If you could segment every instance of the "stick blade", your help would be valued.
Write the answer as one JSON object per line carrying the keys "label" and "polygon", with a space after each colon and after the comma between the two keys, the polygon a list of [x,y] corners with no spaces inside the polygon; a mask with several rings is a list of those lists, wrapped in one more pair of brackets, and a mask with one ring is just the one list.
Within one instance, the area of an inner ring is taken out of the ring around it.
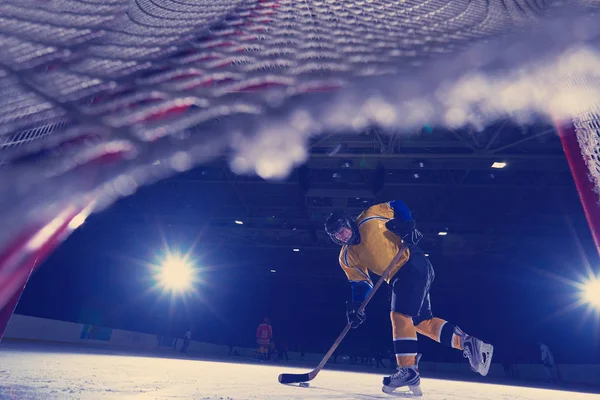
{"label": "stick blade", "polygon": [[296,383],[307,382],[311,380],[309,374],[310,373],[298,374],[290,374],[282,373],[284,374],[280,374],[278,379],[281,384],[287,384]]}

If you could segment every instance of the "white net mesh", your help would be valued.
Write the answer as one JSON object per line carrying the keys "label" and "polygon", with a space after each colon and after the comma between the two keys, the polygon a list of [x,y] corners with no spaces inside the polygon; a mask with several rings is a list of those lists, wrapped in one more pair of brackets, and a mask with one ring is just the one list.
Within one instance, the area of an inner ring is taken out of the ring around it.
{"label": "white net mesh", "polygon": [[[0,0],[0,215],[4,227],[56,227],[91,202],[98,209],[146,184],[214,157],[227,154],[236,173],[256,173],[266,178],[285,175],[306,158],[306,138],[328,130],[358,131],[371,123],[408,130],[426,123],[458,126],[470,123],[480,126],[507,114],[524,121],[533,113],[570,115],[600,97],[600,86],[577,87],[576,98],[555,86],[556,77],[584,72],[592,76],[600,75],[600,58],[595,53],[600,37],[599,21],[592,11],[598,1],[559,2],[539,0],[12,0]],[[598,176],[597,130],[582,129],[581,139],[589,153],[592,175]],[[0,228],[0,252],[14,245],[15,229]]]}
{"label": "white net mesh", "polygon": [[574,124],[576,128],[578,142],[580,147],[589,172],[589,178],[592,182],[595,188],[596,198],[596,202],[600,207],[600,114],[597,110],[578,116],[574,120]]}

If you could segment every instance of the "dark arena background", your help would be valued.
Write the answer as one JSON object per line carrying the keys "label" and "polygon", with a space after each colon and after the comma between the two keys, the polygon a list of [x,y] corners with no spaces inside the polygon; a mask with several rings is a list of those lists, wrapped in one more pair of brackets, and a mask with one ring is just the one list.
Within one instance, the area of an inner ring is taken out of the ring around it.
{"label": "dark arena background", "polygon": [[[598,126],[600,98],[598,4],[594,1],[465,1],[109,0],[0,0],[0,138],[0,391],[0,399],[127,398],[267,399],[367,399],[391,397],[381,392],[381,377],[395,372],[388,284],[383,285],[366,309],[367,322],[348,334],[310,387],[283,386],[276,381],[281,372],[308,372],[319,363],[345,325],[350,286],[338,260],[340,249],[323,230],[326,217],[336,210],[356,216],[372,205],[393,200],[405,201],[424,237],[419,244],[436,271],[431,296],[433,311],[496,347],[488,377],[472,374],[463,355],[421,336],[419,344],[424,399],[593,399],[600,393],[600,138]],[[273,330],[272,345],[266,356],[257,352],[257,328],[267,317]],[[541,348],[548,347],[555,363],[543,365]]]}

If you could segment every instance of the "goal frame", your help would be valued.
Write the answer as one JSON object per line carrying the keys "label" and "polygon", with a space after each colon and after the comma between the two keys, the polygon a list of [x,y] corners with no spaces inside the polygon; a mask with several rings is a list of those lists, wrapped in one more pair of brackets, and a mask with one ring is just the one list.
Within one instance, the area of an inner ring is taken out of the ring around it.
{"label": "goal frame", "polygon": [[593,180],[590,175],[590,170],[577,137],[577,131],[574,124],[570,122],[566,123],[557,122],[556,126],[569,167],[586,217],[597,252],[600,256],[600,188],[596,187]]}

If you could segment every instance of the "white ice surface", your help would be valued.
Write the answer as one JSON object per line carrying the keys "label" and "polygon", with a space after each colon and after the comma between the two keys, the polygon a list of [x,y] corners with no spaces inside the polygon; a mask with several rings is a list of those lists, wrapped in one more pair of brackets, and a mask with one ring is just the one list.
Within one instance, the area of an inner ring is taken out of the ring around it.
{"label": "white ice surface", "polygon": [[[311,384],[309,388],[282,385],[276,380],[280,372],[307,372],[306,369],[295,369],[277,365],[255,365],[117,354],[102,350],[37,346],[10,345],[0,345],[0,399],[142,399],[217,399],[221,400],[238,399],[387,399],[396,398],[381,393],[381,376],[373,374],[324,370]],[[421,385],[424,392],[423,400],[570,400],[599,399],[598,394],[587,394],[522,387],[433,379],[423,379]]]}

